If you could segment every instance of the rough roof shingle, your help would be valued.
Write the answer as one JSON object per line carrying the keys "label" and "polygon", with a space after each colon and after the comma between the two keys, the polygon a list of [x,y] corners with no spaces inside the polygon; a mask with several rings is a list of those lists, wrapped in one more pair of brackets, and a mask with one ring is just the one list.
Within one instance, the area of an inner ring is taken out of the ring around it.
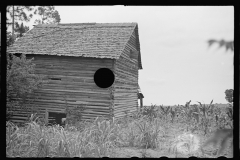
{"label": "rough roof shingle", "polygon": [[[134,30],[135,28],[137,31],[137,23],[78,23],[74,24],[44,24],[36,25],[32,30],[28,31],[25,35],[15,42],[12,46],[8,48],[8,52],[13,53],[38,54],[56,55],[73,56],[91,57],[100,58],[105,58],[118,59],[120,56],[125,46]],[[140,53],[139,39],[137,38],[138,43],[137,50],[138,48]]]}

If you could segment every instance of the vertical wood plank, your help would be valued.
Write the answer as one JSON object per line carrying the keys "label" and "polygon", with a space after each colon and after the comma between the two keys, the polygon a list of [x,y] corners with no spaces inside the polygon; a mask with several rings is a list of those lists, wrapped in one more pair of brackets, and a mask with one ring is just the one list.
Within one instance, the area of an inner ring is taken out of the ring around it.
{"label": "vertical wood plank", "polygon": [[45,125],[49,124],[48,123],[48,117],[49,117],[48,113],[48,109],[45,109]]}

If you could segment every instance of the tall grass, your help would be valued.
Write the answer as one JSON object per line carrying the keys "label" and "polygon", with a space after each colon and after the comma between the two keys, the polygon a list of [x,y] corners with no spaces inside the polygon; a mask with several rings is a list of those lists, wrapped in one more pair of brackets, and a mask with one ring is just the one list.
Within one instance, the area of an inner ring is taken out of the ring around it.
{"label": "tall grass", "polygon": [[[164,140],[170,138],[169,133],[165,132],[171,127],[173,121],[173,117],[169,116],[166,111],[164,113],[161,108],[157,108],[157,106],[152,106],[149,108],[145,107],[139,112],[128,114],[124,117],[119,119],[110,121],[103,118],[97,118],[92,122],[79,122],[74,126],[67,126],[63,127],[58,125],[47,126],[39,124],[32,118],[22,128],[10,122],[6,122],[6,153],[7,157],[112,157],[116,148],[127,147],[134,147],[145,150],[150,149],[162,148],[158,146],[165,144]],[[171,149],[173,153],[177,153],[177,149],[183,145],[187,145],[189,150],[194,143],[191,141],[188,142],[189,138],[179,139],[173,141],[171,145]],[[176,125],[181,124],[181,128],[186,128],[186,123],[180,120]],[[184,114],[180,114],[180,118],[183,119]],[[187,151],[191,153],[191,150]]]}
{"label": "tall grass", "polygon": [[135,115],[128,116],[118,120],[109,121],[103,118],[97,118],[91,123],[83,123],[79,126],[73,126],[64,128],[58,125],[47,126],[39,124],[31,118],[29,122],[23,127],[19,127],[10,122],[7,122],[6,130],[7,152],[6,150],[7,157],[98,157],[111,156],[112,151],[117,147],[130,146],[134,147],[155,148],[157,147],[157,139],[159,131],[159,126],[158,122],[147,115],[140,115],[140,113],[135,113]]}
{"label": "tall grass", "polygon": [[42,126],[38,124],[34,121],[27,123],[25,127],[19,127],[10,122],[7,122],[6,140],[7,144],[7,157],[99,157],[108,156],[108,152],[115,147],[116,142],[119,131],[118,125],[114,123],[110,124],[110,122],[106,120],[102,120],[98,117],[94,122],[82,131],[70,131],[58,125],[48,126]]}

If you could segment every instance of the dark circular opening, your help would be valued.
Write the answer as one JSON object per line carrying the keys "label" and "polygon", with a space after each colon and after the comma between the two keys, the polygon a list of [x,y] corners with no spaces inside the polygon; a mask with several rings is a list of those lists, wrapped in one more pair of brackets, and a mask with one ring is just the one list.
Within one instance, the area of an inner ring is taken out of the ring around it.
{"label": "dark circular opening", "polygon": [[114,82],[114,78],[115,78],[114,74],[110,69],[106,68],[101,68],[97,70],[94,75],[94,81],[97,86],[101,88],[107,88],[111,86]]}

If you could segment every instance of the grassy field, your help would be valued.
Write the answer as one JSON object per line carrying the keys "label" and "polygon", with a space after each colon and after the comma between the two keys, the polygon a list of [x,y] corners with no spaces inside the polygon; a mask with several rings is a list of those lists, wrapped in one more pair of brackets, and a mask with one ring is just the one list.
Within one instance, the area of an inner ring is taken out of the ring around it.
{"label": "grassy field", "polygon": [[[217,149],[210,146],[205,149],[205,153],[200,152],[200,146],[212,132],[218,128],[231,128],[232,121],[226,108],[214,106],[213,108],[205,106],[206,110],[201,109],[197,111],[191,108],[188,103],[184,106],[179,106],[179,108],[158,106],[146,106],[139,112],[128,114],[121,119],[110,121],[98,118],[93,122],[79,122],[73,126],[65,126],[65,128],[58,125],[50,126],[39,125],[36,121],[31,121],[23,127],[19,127],[10,122],[6,122],[6,153],[7,157],[119,157],[123,158],[132,157],[183,157],[188,157],[192,156],[199,157],[215,157]],[[232,157],[232,153],[231,149],[227,149],[223,155],[227,157]],[[204,108],[202,104],[199,107]],[[215,115],[219,115],[217,119]]]}

